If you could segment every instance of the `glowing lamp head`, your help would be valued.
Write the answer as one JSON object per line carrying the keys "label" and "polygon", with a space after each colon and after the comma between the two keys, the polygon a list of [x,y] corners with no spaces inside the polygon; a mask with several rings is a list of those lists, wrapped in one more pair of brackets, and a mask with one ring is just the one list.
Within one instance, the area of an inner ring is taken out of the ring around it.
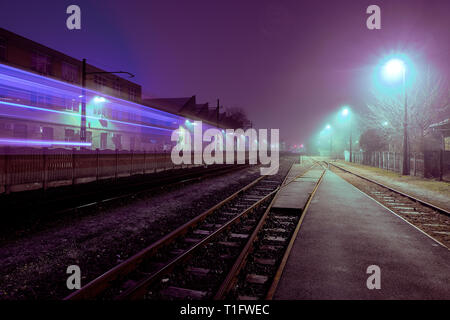
{"label": "glowing lamp head", "polygon": [[302,144],[301,143],[300,148],[304,148],[304,145]]}
{"label": "glowing lamp head", "polygon": [[385,120],[383,123],[383,126],[387,126],[388,124],[387,120],[386,122]]}
{"label": "glowing lamp head", "polygon": [[326,124],[326,130],[330,130],[331,128],[332,127],[328,124],[327,126]]}
{"label": "glowing lamp head", "polygon": [[95,96],[94,98],[94,102],[97,103],[102,103],[106,101],[107,100],[103,97]]}
{"label": "glowing lamp head", "polygon": [[391,59],[384,65],[383,70],[383,74],[385,78],[390,79],[397,79],[401,77],[404,74],[405,70],[405,65],[403,61],[399,59]]}
{"label": "glowing lamp head", "polygon": [[346,106],[342,111],[342,115],[345,116],[347,116],[349,114],[349,110]]}

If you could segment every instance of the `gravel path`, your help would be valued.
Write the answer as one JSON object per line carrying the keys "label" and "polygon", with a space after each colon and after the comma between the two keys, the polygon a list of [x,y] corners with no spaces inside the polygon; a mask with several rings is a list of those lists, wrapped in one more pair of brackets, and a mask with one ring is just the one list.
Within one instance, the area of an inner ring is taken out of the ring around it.
{"label": "gravel path", "polygon": [[164,235],[233,193],[259,176],[259,168],[253,167],[177,188],[143,196],[110,208],[97,208],[95,213],[76,217],[71,217],[45,229],[5,244],[0,248],[0,299],[59,299],[71,293],[66,287],[67,274],[65,269],[70,265],[77,265],[81,268],[82,285],[88,282],[147,246]]}

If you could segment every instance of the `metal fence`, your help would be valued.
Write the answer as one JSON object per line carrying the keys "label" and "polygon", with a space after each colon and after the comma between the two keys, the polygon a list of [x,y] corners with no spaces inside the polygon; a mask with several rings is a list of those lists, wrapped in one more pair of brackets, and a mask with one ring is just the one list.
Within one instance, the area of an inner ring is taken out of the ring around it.
{"label": "metal fence", "polygon": [[[194,153],[190,155],[192,164],[175,165],[172,161],[170,152],[158,152],[103,150],[50,149],[44,148],[39,149],[31,148],[6,148],[0,149],[0,193],[5,193],[35,189],[82,183],[103,179],[113,178],[157,172],[172,169],[199,166],[199,164],[194,164]],[[245,157],[246,164],[248,160],[247,153]],[[238,157],[235,151],[235,162]]]}
{"label": "metal fence", "polygon": [[[409,163],[410,175],[431,178],[442,178],[446,180],[450,178],[450,151],[428,151],[424,153],[409,153]],[[400,173],[402,172],[403,157],[403,153],[375,151],[377,152],[352,152],[353,162],[366,165],[380,168]]]}

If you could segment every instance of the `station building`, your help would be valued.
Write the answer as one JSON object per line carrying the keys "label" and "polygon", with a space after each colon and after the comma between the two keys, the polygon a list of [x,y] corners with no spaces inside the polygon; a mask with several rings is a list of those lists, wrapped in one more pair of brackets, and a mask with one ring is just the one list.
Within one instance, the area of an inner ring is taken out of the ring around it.
{"label": "station building", "polygon": [[[47,108],[67,114],[58,124],[53,117],[44,115],[37,120],[30,117],[26,119],[19,117],[18,113],[0,114],[0,138],[35,141],[36,140],[80,141],[80,124],[79,119],[81,103],[82,61],[4,29],[0,27],[0,65],[3,69],[0,73],[4,80],[0,86],[0,102],[11,103],[39,108]],[[105,105],[101,108],[87,105],[87,113],[99,117],[103,121],[87,121],[87,141],[92,144],[92,148],[111,149],[143,149],[145,143],[141,141],[135,130],[131,132],[117,132],[117,126],[106,125],[108,120],[124,120],[134,123],[140,123],[140,115],[139,108],[128,107],[122,107],[120,111],[113,107],[109,108]],[[108,72],[92,65],[86,63],[86,90],[92,90],[105,96],[116,98],[114,102],[131,105],[140,103],[142,92],[141,86],[128,80],[111,73],[99,74],[88,74],[95,72]],[[51,91],[39,88],[42,77],[67,84],[67,90],[73,94],[56,94],[57,89]],[[14,70],[22,70],[37,77],[33,78],[25,74],[18,76],[27,77],[27,81],[36,81],[35,87],[24,89],[24,85],[14,87],[10,80],[19,73],[12,74]],[[144,139],[149,148],[158,148],[157,143],[152,147],[150,141],[155,139]],[[78,116],[76,121],[69,120],[71,113]],[[5,72],[9,72],[9,78],[6,78]]]}

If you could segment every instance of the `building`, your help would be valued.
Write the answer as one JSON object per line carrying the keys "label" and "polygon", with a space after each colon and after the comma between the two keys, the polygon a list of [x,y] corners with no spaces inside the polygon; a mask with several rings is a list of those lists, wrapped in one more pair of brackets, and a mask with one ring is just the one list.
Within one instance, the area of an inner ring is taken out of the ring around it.
{"label": "building", "polygon": [[[205,128],[217,127],[222,128],[246,128],[239,119],[223,112],[218,113],[218,108],[209,108],[208,103],[198,104],[195,96],[181,98],[141,99],[142,90],[140,85],[91,65],[86,64],[86,90],[81,89],[83,61],[79,60],[8,31],[0,27],[0,103],[2,110],[0,117],[0,145],[35,146],[42,145],[61,148],[81,147],[90,149],[168,151],[174,143],[171,139],[172,131],[182,126],[189,131],[189,121],[198,120],[204,122]],[[80,141],[81,115],[81,104],[86,100],[86,142]]]}
{"label": "building", "polygon": [[143,99],[142,103],[147,106],[161,110],[193,120],[201,121],[212,126],[225,129],[230,128],[236,129],[239,128],[248,128],[244,124],[230,117],[224,112],[218,112],[217,108],[209,108],[209,103],[198,104],[196,101],[196,95],[190,97],[174,98],[165,98]]}
{"label": "building", "polygon": [[[74,58],[4,29],[0,27],[0,63],[8,65],[28,71],[34,72],[44,76],[81,86],[82,74],[82,61]],[[115,97],[135,102],[141,102],[141,86],[114,74],[101,74],[89,75],[89,73],[96,72],[104,72],[106,71],[87,63],[86,68],[87,76],[86,87]],[[110,71],[118,71],[116,70],[107,70]]]}
{"label": "building", "polygon": [[[74,145],[80,141],[80,132],[82,61],[74,58],[4,29],[0,28],[0,103],[3,103],[3,110],[9,109],[0,116],[0,138],[9,141],[31,142],[48,141],[65,141],[67,146]],[[91,74],[105,71],[87,63],[86,68],[87,128],[87,142],[91,148],[129,150],[161,150],[170,138],[170,133],[182,120],[178,117],[141,105],[141,86],[114,74]],[[24,110],[35,110],[32,115]],[[26,82],[36,84],[27,86]],[[148,136],[142,137],[143,131]]]}

